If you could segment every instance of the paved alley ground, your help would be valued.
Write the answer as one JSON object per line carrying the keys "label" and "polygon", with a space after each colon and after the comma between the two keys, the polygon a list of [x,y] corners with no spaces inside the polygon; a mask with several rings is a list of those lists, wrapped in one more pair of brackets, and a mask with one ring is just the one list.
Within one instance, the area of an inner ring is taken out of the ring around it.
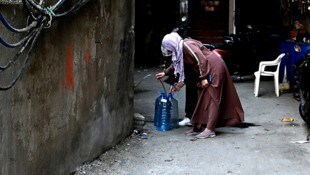
{"label": "paved alley ground", "polygon": [[[139,113],[146,117],[146,123],[141,131],[132,133],[127,139],[101,155],[100,154],[96,160],[86,163],[77,169],[74,175],[193,175],[195,174],[204,175],[307,175],[310,171],[310,143],[305,142],[309,133],[309,129],[299,115],[298,110],[298,102],[293,98],[292,93],[282,93],[279,98],[275,96],[273,85],[273,81],[265,81],[261,82],[260,97],[254,97],[253,90],[253,81],[241,82],[235,83],[239,96],[245,112],[245,122],[257,125],[246,128],[234,127],[225,127],[216,129],[217,136],[214,138],[195,140],[190,136],[185,136],[184,132],[190,129],[190,127],[182,127],[169,131],[159,131],[155,130],[152,121],[154,110],[154,103],[159,91],[163,89],[161,84],[155,78],[155,73],[162,70],[158,68],[153,69],[137,69],[135,72],[135,85],[139,84],[135,89],[135,112]],[[184,89],[174,96],[179,101],[179,108],[180,118],[184,117]],[[294,118],[294,122],[284,122],[280,120],[285,117]]]}

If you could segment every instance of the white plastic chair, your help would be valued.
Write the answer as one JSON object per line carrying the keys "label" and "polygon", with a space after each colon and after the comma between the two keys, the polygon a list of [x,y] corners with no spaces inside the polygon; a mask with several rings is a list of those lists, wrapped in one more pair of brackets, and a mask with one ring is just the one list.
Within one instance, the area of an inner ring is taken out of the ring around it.
{"label": "white plastic chair", "polygon": [[[282,60],[282,59],[285,55],[285,53],[281,53],[275,60],[271,61],[261,61],[259,65],[259,70],[254,73],[255,77],[254,88],[254,93],[255,97],[258,97],[259,88],[260,78],[262,76],[273,76],[274,78],[274,83],[276,96],[279,97],[279,72],[280,64]],[[276,66],[276,70],[274,71],[268,71],[264,69],[269,66]]]}

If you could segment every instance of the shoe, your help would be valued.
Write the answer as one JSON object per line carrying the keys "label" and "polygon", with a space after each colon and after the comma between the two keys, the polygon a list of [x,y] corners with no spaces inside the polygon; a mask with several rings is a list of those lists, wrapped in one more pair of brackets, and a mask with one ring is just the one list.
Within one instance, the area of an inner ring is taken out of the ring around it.
{"label": "shoe", "polygon": [[196,135],[200,133],[205,129],[201,127],[201,128],[194,127],[190,130],[185,132],[185,135],[189,136]]}
{"label": "shoe", "polygon": [[186,117],[181,121],[179,122],[179,126],[186,126],[184,125],[189,126],[194,126],[190,123],[190,119]]}
{"label": "shoe", "polygon": [[194,128],[190,130],[185,132],[185,135],[189,136],[198,135],[200,132],[195,131]]}
{"label": "shoe", "polygon": [[212,138],[216,136],[215,132],[213,131],[207,130],[206,128],[206,130],[195,136],[195,138],[199,139]]}

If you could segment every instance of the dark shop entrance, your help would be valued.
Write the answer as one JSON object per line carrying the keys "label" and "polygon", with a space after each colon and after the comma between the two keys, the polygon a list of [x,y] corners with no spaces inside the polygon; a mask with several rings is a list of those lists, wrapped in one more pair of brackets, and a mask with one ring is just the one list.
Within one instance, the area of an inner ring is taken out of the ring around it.
{"label": "dark shop entrance", "polygon": [[167,1],[161,0],[136,0],[136,46],[135,67],[147,67],[160,65],[162,58],[160,47],[161,41],[164,35],[170,32],[175,28],[179,28],[182,37],[192,37],[206,43],[218,44],[222,42],[222,36],[228,33],[228,5],[229,1],[225,0],[220,1],[200,0],[171,0]]}
{"label": "dark shop entrance", "polygon": [[289,38],[294,21],[303,18],[303,14],[298,5],[303,0],[290,0],[286,1],[280,0],[266,0],[254,1],[232,0],[136,0],[136,17],[135,32],[136,36],[135,67],[152,67],[161,65],[163,58],[161,54],[160,47],[161,41],[164,35],[171,32],[175,28],[179,28],[179,34],[183,37],[189,37],[200,40],[204,43],[212,44],[220,48],[223,46],[225,35],[244,33],[248,30],[247,26],[251,26],[253,32],[259,32],[259,41],[256,41],[255,50],[259,56],[273,58],[277,53],[279,42]]}

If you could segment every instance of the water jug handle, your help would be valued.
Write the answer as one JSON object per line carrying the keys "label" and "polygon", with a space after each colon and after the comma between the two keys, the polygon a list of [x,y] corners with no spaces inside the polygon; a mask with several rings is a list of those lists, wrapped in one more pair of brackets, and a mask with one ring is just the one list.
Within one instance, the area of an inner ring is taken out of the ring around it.
{"label": "water jug handle", "polygon": [[158,91],[158,95],[161,96],[165,96],[165,93],[162,91]]}
{"label": "water jug handle", "polygon": [[173,97],[173,94],[170,92],[167,96],[168,99]]}

